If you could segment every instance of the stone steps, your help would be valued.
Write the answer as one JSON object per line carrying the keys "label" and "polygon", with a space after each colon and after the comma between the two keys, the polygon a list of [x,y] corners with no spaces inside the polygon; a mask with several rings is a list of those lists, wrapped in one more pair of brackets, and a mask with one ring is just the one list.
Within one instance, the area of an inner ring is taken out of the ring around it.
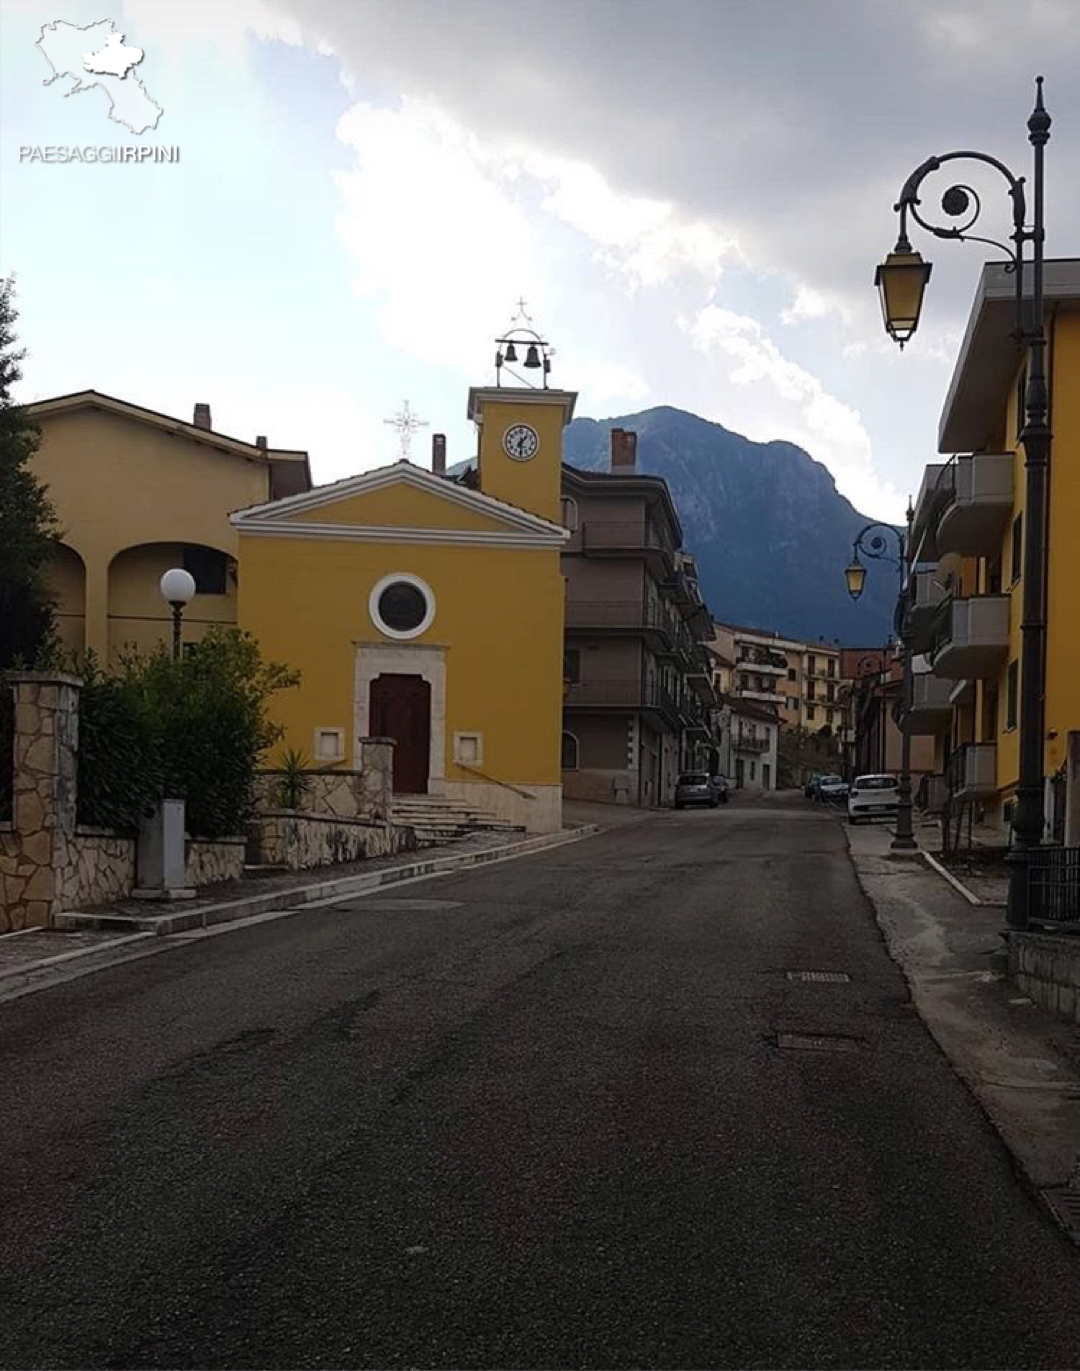
{"label": "stone steps", "polygon": [[391,809],[391,822],[413,828],[421,844],[455,842],[476,832],[519,833],[524,831],[523,827],[498,818],[491,814],[462,802],[434,796],[400,796],[393,801]]}

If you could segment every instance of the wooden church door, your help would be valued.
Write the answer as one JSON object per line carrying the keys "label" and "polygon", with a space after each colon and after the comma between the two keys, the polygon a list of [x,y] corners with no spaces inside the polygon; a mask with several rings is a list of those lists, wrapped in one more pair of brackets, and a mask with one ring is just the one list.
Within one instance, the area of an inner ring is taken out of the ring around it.
{"label": "wooden church door", "polygon": [[430,684],[420,676],[402,674],[382,674],[372,681],[370,688],[369,711],[369,727],[371,736],[392,738],[395,742],[393,766],[393,786],[395,794],[424,794],[428,789],[430,742]]}

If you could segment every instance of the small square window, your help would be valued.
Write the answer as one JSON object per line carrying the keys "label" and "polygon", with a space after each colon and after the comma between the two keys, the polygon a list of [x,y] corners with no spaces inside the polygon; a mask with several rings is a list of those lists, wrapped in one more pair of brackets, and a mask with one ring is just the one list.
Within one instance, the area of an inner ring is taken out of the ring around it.
{"label": "small square window", "polygon": [[483,765],[483,735],[479,732],[454,732],[454,761],[459,764],[476,767]]}
{"label": "small square window", "polygon": [[314,739],[314,755],[317,763],[326,763],[344,760],[345,750],[345,728],[331,727],[333,728],[316,728]]}

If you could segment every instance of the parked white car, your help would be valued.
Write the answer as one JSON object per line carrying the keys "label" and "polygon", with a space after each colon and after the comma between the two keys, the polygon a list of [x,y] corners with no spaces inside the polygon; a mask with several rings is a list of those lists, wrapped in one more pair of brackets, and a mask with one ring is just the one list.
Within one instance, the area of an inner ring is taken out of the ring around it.
{"label": "parked white car", "polygon": [[898,782],[894,776],[886,774],[867,774],[856,777],[851,785],[848,796],[848,819],[853,824],[880,818],[896,817],[898,805]]}

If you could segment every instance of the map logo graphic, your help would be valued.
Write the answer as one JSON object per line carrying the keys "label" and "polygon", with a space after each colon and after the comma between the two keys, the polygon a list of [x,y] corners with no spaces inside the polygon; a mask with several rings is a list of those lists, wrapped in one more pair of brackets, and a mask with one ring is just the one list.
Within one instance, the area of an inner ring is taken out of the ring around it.
{"label": "map logo graphic", "polygon": [[117,31],[112,19],[106,18],[82,27],[61,19],[45,24],[36,42],[54,73],[43,81],[48,86],[62,77],[75,81],[63,94],[69,96],[96,86],[103,90],[109,101],[108,116],[137,135],[157,126],[163,110],[150,96],[134,71],[145,55],[142,49],[124,44],[125,35]]}

